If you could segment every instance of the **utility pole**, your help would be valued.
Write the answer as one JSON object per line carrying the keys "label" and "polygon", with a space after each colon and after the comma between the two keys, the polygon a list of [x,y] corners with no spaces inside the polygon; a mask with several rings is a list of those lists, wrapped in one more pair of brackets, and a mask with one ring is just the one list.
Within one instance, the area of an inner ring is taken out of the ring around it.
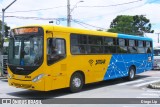
{"label": "utility pole", "polygon": [[14,1],[7,6],[7,7],[2,9],[2,35],[1,40],[2,42],[4,35],[5,37],[4,26],[4,16],[5,10],[6,10],[15,2],[17,1],[15,0]]}
{"label": "utility pole", "polygon": [[160,33],[155,33],[158,34],[158,44],[159,42],[159,35]]}
{"label": "utility pole", "polygon": [[76,8],[78,3],[83,2],[85,2],[81,0],[76,3],[73,7],[74,8],[70,9],[70,0],[67,0],[67,26],[70,27],[71,25],[71,15],[72,11]]}
{"label": "utility pole", "polygon": [[3,38],[5,35],[4,22],[4,14],[7,9],[15,2],[17,1],[15,0],[14,1],[10,3],[7,7],[2,9],[2,26],[1,35],[2,33],[1,38],[1,44],[0,48],[2,49],[2,55],[0,56],[2,61],[2,66],[1,75],[4,76],[6,75],[6,68],[7,64],[6,60],[9,59],[6,57],[8,56],[3,53],[3,47],[4,49],[3,45],[4,39]]}
{"label": "utility pole", "polygon": [[70,27],[71,25],[71,20],[70,7],[70,0],[67,0],[67,26]]}

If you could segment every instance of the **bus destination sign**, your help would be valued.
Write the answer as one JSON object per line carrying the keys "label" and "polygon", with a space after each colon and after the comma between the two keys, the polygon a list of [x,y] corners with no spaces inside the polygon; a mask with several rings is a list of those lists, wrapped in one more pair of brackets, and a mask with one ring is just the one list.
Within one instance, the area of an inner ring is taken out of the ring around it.
{"label": "bus destination sign", "polygon": [[13,29],[14,36],[15,35],[25,34],[32,33],[38,33],[38,27],[27,27],[25,28],[21,28]]}

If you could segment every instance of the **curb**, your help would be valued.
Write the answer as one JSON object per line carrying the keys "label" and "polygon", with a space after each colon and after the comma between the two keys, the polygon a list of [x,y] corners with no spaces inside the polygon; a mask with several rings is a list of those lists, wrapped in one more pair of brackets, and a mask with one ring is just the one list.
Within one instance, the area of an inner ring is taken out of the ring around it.
{"label": "curb", "polygon": [[155,89],[160,89],[160,82],[156,82],[156,83],[149,84],[148,87],[148,88]]}

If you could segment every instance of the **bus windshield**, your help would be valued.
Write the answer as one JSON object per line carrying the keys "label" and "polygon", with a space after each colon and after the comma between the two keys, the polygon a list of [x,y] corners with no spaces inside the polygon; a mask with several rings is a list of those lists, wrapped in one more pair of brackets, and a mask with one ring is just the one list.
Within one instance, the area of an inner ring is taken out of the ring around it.
{"label": "bus windshield", "polygon": [[154,50],[154,56],[160,56],[160,50]]}
{"label": "bus windshield", "polygon": [[43,38],[41,36],[31,35],[27,34],[29,35],[14,36],[16,37],[10,38],[9,49],[9,59],[8,61],[10,65],[21,66],[38,66],[42,63],[43,51],[42,45],[43,43]]}

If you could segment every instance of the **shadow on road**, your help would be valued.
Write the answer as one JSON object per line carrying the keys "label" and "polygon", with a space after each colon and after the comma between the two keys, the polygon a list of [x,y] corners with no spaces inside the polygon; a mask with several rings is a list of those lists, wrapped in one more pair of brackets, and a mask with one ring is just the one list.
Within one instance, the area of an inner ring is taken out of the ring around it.
{"label": "shadow on road", "polygon": [[22,98],[26,98],[30,99],[34,98],[39,99],[48,99],[61,96],[69,94],[72,94],[67,90],[69,89],[58,89],[60,90],[55,90],[46,92],[38,91],[27,90],[16,92],[10,93],[6,93],[9,95]]}
{"label": "shadow on road", "polygon": [[[66,89],[62,89],[50,91],[46,92],[38,91],[27,90],[15,92],[10,93],[6,93],[9,95],[22,98],[29,98],[33,99],[31,98],[42,99],[48,99],[62,96],[70,94],[72,94],[69,90],[68,88],[64,88]],[[95,89],[96,89],[108,86],[115,85],[121,83],[128,82],[127,80],[123,78],[119,78],[119,79],[110,80],[94,83],[93,83],[85,85],[81,92],[88,91]],[[150,76],[144,76],[146,75],[141,76],[137,75],[139,76],[136,76],[135,80],[137,80],[148,77]]]}
{"label": "shadow on road", "polygon": [[8,81],[6,77],[0,77],[0,81],[4,82],[8,82]]}
{"label": "shadow on road", "polygon": [[[95,83],[89,84],[86,85],[82,91],[86,91],[94,89],[101,88],[107,86],[115,85],[121,83],[130,82],[125,78],[117,78],[119,79],[108,80]],[[150,76],[142,75],[144,76],[140,75],[142,76],[137,75],[135,79],[136,80],[137,80],[149,77]]]}

